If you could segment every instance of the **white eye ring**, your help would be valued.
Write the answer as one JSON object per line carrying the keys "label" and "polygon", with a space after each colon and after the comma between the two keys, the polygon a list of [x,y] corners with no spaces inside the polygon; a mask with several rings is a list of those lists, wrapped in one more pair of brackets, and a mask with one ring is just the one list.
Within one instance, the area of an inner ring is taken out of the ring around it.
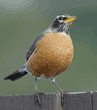
{"label": "white eye ring", "polygon": [[61,24],[63,21],[64,20],[59,20],[58,18],[58,20]]}

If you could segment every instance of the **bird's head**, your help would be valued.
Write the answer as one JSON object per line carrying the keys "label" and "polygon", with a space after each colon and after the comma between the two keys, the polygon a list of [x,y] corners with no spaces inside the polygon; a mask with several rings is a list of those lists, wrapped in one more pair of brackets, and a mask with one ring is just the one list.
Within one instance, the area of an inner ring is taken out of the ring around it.
{"label": "bird's head", "polygon": [[53,21],[50,27],[52,31],[56,33],[57,32],[65,32],[67,35],[69,32],[70,26],[72,23],[76,18],[75,16],[71,16],[66,14],[61,14],[57,16]]}

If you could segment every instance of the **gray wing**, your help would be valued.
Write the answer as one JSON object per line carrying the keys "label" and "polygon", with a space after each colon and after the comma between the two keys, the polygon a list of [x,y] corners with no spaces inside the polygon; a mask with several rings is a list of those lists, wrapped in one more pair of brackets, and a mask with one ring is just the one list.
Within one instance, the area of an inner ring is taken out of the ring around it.
{"label": "gray wing", "polygon": [[33,53],[36,48],[36,45],[32,44],[27,53],[25,57],[26,62],[27,61],[32,53]]}
{"label": "gray wing", "polygon": [[38,41],[42,39],[44,36],[44,34],[41,34],[38,36],[37,37],[32,44],[27,53],[25,57],[26,62],[27,61],[34,51],[37,47],[36,45]]}

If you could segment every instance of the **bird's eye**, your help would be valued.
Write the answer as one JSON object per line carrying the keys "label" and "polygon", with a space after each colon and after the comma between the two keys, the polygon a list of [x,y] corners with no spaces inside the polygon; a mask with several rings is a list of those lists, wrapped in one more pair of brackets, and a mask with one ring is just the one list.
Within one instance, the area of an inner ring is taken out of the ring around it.
{"label": "bird's eye", "polygon": [[67,17],[64,17],[63,20],[67,19]]}

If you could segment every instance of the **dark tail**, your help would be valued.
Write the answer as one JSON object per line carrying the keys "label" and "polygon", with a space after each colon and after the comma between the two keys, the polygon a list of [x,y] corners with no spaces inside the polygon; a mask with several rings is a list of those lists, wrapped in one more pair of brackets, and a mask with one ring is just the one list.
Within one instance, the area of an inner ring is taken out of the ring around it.
{"label": "dark tail", "polygon": [[4,80],[9,80],[14,81],[19,79],[24,76],[28,74],[28,73],[25,68],[25,66],[23,66],[11,74],[4,78]]}

